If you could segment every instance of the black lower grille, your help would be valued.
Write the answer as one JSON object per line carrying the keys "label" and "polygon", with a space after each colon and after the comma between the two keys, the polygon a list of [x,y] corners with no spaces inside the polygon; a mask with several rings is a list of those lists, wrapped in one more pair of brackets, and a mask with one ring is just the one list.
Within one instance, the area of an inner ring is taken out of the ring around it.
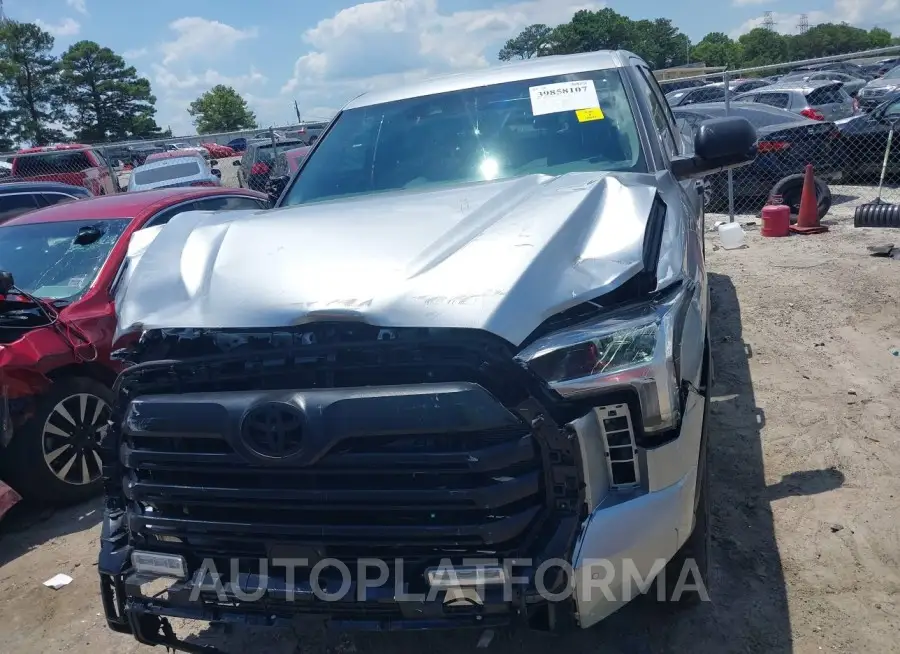
{"label": "black lower grille", "polygon": [[[117,423],[111,432],[117,444],[115,472],[135,543],[164,542],[170,550],[184,544],[196,555],[271,556],[274,549],[342,558],[455,555],[528,556],[559,525],[562,515],[577,511],[580,487],[574,455],[563,432],[544,419],[540,430],[532,423],[536,411],[516,409],[531,402],[526,377],[503,342],[487,334],[378,329],[365,326],[320,325],[276,332],[167,334],[148,339],[129,357],[139,364],[122,374],[117,391]],[[327,438],[302,462],[273,465],[250,456],[240,441],[240,416],[250,405],[274,394],[304,395],[299,401],[316,407],[310,428],[317,433],[318,419]],[[377,387],[392,402],[388,416],[365,422]],[[422,421],[422,396],[436,401],[430,420]]]}

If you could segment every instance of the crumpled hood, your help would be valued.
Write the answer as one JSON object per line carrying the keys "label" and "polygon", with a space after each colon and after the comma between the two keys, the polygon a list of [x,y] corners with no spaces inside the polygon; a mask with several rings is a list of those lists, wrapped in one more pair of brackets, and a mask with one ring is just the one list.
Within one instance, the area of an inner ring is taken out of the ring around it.
{"label": "crumpled hood", "polygon": [[518,345],[543,319],[616,287],[642,269],[643,233],[656,191],[653,175],[574,173],[557,177],[538,175],[417,192],[407,191],[262,211],[186,212],[173,219],[143,251],[117,299],[120,333],[137,328],[241,328],[285,326],[316,320],[359,320],[382,326],[463,327],[486,329]]}

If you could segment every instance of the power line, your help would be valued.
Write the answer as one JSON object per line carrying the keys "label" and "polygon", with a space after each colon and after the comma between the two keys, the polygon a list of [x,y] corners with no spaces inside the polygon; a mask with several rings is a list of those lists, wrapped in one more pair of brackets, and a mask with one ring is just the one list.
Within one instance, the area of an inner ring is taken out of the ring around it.
{"label": "power line", "polygon": [[807,14],[800,14],[799,19],[797,25],[797,29],[800,34],[804,34],[809,31],[809,22]]}
{"label": "power line", "polygon": [[763,28],[769,31],[774,31],[774,27],[775,23],[772,11],[765,11],[764,14],[762,25]]}

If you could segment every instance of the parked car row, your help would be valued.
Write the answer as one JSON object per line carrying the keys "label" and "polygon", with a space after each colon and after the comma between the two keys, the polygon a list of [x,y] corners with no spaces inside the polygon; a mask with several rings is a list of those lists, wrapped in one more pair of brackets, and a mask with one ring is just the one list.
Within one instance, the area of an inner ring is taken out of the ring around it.
{"label": "parked car row", "polygon": [[[786,74],[773,77],[729,80],[730,99],[737,100],[740,95],[751,91],[775,88],[780,89],[809,89],[837,85],[852,99],[847,104],[852,104],[854,111],[869,111],[888,98],[891,93],[900,91],[900,66],[896,65],[885,69],[877,75],[870,75],[863,72],[860,66],[846,62],[800,67]],[[671,107],[689,104],[724,101],[726,96],[724,81],[685,79],[661,83]],[[890,64],[894,59],[884,60]]]}
{"label": "parked car row", "polygon": [[[729,85],[731,114],[746,116],[754,125],[761,137],[759,155],[754,164],[742,170],[734,185],[735,195],[746,202],[755,198],[760,207],[768,194],[780,195],[795,212],[798,207],[804,169],[807,163],[814,163],[821,211],[827,211],[830,201],[827,183],[850,177],[868,176],[880,172],[891,124],[900,112],[900,66],[868,81],[850,74],[861,74],[857,65],[850,63],[836,68],[819,66],[802,67],[775,79],[731,80]],[[702,120],[725,115],[725,82],[699,83],[694,80],[677,80],[665,98],[684,129],[694,127]],[[722,210],[727,197],[724,174],[710,176],[706,181],[705,196],[709,210]],[[900,173],[900,148],[893,148],[886,169],[887,174]]]}

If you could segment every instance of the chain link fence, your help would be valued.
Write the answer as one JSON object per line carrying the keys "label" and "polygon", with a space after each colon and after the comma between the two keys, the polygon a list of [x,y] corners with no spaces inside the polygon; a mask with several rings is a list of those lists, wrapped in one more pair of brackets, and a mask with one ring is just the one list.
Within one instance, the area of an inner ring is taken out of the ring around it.
{"label": "chain link fence", "polygon": [[[85,189],[92,195],[105,195],[127,191],[134,169],[167,158],[199,155],[205,163],[202,170],[214,174],[222,186],[250,188],[264,192],[269,179],[284,168],[290,173],[295,158],[284,153],[313,144],[328,124],[324,122],[311,123],[199,136],[92,145],[66,144],[24,149],[16,152],[0,153],[0,184],[19,182],[37,182],[69,185]],[[10,196],[5,204],[24,204],[32,209],[48,205],[30,196],[35,194],[26,189],[13,197],[8,187],[3,195]]]}
{"label": "chain link fence", "polygon": [[[900,204],[900,67],[886,70],[881,62],[900,55],[900,46],[866,52],[660,80],[681,132],[692,138],[702,120],[729,115],[745,116],[758,132],[758,156],[752,164],[729,172],[711,175],[704,180],[707,211],[744,219],[758,216],[764,204],[775,195],[798,213],[806,166],[813,165],[820,216],[851,217],[857,206],[875,199],[883,171],[882,199]],[[889,137],[895,127],[897,132],[888,153]]]}

